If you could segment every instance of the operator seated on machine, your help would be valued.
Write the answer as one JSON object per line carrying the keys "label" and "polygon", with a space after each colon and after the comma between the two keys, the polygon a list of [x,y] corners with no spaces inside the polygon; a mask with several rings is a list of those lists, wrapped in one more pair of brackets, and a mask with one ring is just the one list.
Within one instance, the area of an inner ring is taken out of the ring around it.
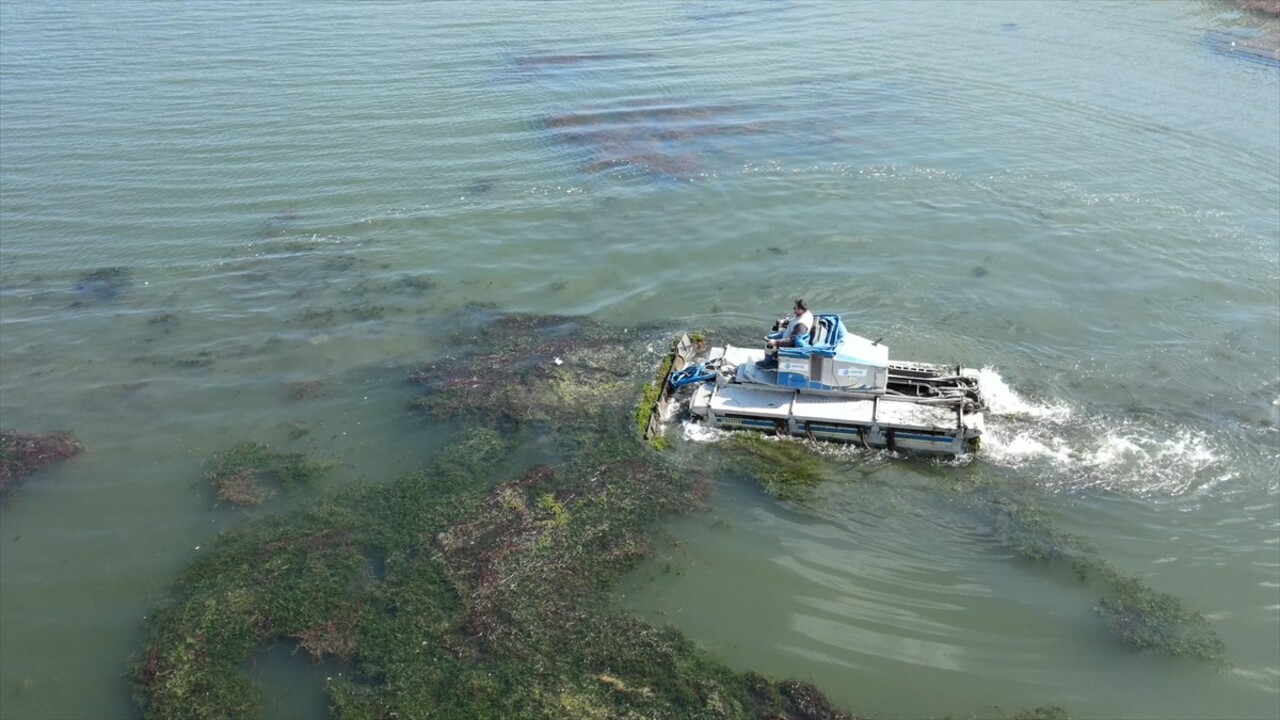
{"label": "operator seated on machine", "polygon": [[806,336],[812,329],[814,325],[814,317],[804,299],[797,299],[793,306],[793,316],[789,318],[781,318],[773,324],[774,332],[766,336],[766,357],[756,363],[757,367],[765,370],[778,368],[778,356],[777,347],[793,347],[797,345],[797,339]]}

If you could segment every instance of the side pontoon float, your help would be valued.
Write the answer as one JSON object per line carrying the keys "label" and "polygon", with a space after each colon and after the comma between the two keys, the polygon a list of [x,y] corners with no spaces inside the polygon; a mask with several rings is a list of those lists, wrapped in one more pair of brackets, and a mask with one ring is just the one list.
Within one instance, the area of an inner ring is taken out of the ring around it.
{"label": "side pontoon float", "polygon": [[747,429],[826,440],[855,443],[871,448],[957,455],[976,451],[982,431],[984,405],[976,371],[964,367],[889,360],[886,345],[847,332],[838,314],[816,315],[815,328],[794,347],[779,349],[777,368],[765,369],[756,365],[766,351],[732,346],[712,347],[683,335],[673,349],[671,371],[662,389],[647,432],[650,436],[663,432],[662,419],[671,416],[671,403],[677,403],[677,412],[697,418],[711,426],[728,430]]}

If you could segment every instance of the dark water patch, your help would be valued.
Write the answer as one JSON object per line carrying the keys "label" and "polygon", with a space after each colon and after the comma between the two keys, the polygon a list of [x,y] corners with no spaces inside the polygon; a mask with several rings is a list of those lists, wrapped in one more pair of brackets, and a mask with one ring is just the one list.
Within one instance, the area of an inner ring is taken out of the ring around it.
{"label": "dark water patch", "polygon": [[292,232],[301,218],[301,213],[295,210],[282,210],[277,212],[270,218],[266,221],[263,231],[263,236],[269,238],[281,236]]}
{"label": "dark water patch", "polygon": [[738,105],[706,104],[677,104],[668,98],[620,102],[611,106],[584,109],[547,116],[539,120],[538,126],[558,142],[578,149],[587,154],[581,168],[588,173],[622,170],[632,171],[655,177],[685,180],[708,171],[710,158],[726,149],[725,142],[730,138],[749,135],[757,135],[776,130],[775,125],[753,117],[759,110]]}
{"label": "dark water patch", "polygon": [[82,274],[73,288],[74,305],[79,305],[116,299],[132,284],[132,269],[125,267],[104,267]]}
{"label": "dark water patch", "polygon": [[319,262],[319,269],[324,272],[331,273],[345,273],[355,268],[360,259],[354,254],[341,254],[339,255],[327,255],[322,257]]}
{"label": "dark water patch", "polygon": [[324,396],[329,384],[328,380],[321,378],[307,378],[296,380],[290,380],[285,383],[288,399],[295,401],[306,400]]}
{"label": "dark water patch", "polygon": [[1271,67],[1280,67],[1280,36],[1255,30],[1238,29],[1226,32],[1216,32],[1207,34],[1204,40],[1205,46],[1215,53],[1248,62]]}
{"label": "dark water patch", "polygon": [[378,320],[382,319],[388,312],[388,306],[370,302],[368,303],[361,303],[350,306],[346,309],[347,313],[355,320],[359,322]]}
{"label": "dark water patch", "polygon": [[971,274],[976,278],[980,278],[984,277],[989,274],[989,270],[986,266],[980,265],[976,265],[971,268]]}
{"label": "dark water patch", "polygon": [[467,196],[474,196],[487,194],[493,190],[499,182],[498,178],[489,177],[487,178],[480,178],[473,181],[464,188],[463,194]]}
{"label": "dark water patch", "polygon": [[338,319],[338,311],[331,307],[306,307],[300,311],[291,319],[286,321],[286,324],[295,322],[314,328],[322,328],[332,326]]}
{"label": "dark water patch", "polygon": [[63,431],[41,434],[26,433],[10,429],[0,430],[0,499],[6,499],[27,477],[53,462],[71,457],[86,449],[71,433]]}
{"label": "dark water patch", "polygon": [[1240,8],[1263,15],[1272,16],[1280,16],[1280,0],[1234,0],[1235,4]]}
{"label": "dark water patch", "polygon": [[180,320],[177,314],[170,312],[162,312],[153,315],[147,319],[148,326],[159,329],[165,333],[169,333],[180,324]]}
{"label": "dark water patch", "polygon": [[194,352],[184,352],[167,355],[146,354],[134,357],[131,361],[138,364],[146,364],[154,366],[168,366],[183,369],[209,369],[215,362],[215,352],[206,349]]}
{"label": "dark water patch", "polygon": [[349,663],[334,659],[317,660],[296,643],[280,642],[258,651],[245,668],[245,672],[256,680],[264,690],[260,720],[297,720],[303,718],[315,719],[331,717],[324,688],[330,679],[351,673]]}
{"label": "dark water patch", "polygon": [[312,431],[310,424],[305,421],[299,420],[294,420],[282,423],[277,426],[289,440],[298,440],[309,435]]}
{"label": "dark water patch", "polygon": [[397,280],[397,284],[402,288],[420,294],[424,294],[433,290],[438,286],[438,282],[432,275],[419,273],[417,274],[407,274],[402,276]]}

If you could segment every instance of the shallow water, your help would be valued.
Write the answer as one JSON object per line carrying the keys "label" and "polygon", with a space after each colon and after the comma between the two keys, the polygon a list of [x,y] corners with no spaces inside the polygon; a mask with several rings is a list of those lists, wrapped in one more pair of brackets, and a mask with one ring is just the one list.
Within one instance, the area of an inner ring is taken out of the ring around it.
{"label": "shallow water", "polygon": [[[450,351],[437,338],[474,320],[469,302],[540,313],[584,313],[625,328],[662,320],[677,329],[769,320],[799,295],[890,346],[893,357],[988,366],[998,408],[980,458],[952,466],[853,453],[846,478],[809,506],[783,505],[732,474],[721,480],[712,512],[672,523],[679,550],[640,569],[625,590],[637,612],[672,622],[736,666],[810,679],[850,709],[883,717],[942,716],[1058,702],[1080,717],[1276,717],[1280,710],[1280,66],[1229,51],[1223,34],[1280,44],[1280,25],[1209,0],[1161,3],[663,3],[585,10],[577,4],[262,4],[0,3],[0,418],[7,429],[74,431],[89,451],[30,479],[0,515],[0,716],[19,718],[121,717],[134,712],[121,673],[144,616],[203,545],[252,514],[216,507],[200,476],[210,454],[251,438],[342,460],[326,486],[418,468],[437,448],[434,432],[407,411],[406,368]],[[1129,652],[1104,633],[1087,587],[1017,560],[934,485],[970,473],[1034,486],[1062,528],[1084,535],[1118,566],[1205,612],[1228,644],[1229,671]],[[272,653],[257,668],[283,694],[278,717],[315,712],[316,671]],[[307,501],[301,492],[279,498],[257,514]]]}

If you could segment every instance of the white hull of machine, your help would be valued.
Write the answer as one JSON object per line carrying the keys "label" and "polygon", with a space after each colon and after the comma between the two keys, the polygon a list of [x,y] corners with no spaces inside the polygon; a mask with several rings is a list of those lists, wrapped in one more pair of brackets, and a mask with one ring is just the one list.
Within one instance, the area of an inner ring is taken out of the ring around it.
{"label": "white hull of machine", "polygon": [[888,349],[877,342],[845,332],[838,316],[830,316],[830,328],[840,327],[833,344],[803,349],[782,348],[775,362],[762,367],[765,351],[731,346],[697,347],[685,335],[676,345],[671,358],[671,371],[658,399],[657,412],[647,435],[663,432],[656,418],[669,416],[670,403],[677,403],[680,412],[724,430],[746,429],[919,453],[959,455],[976,451],[983,431],[983,402],[976,371],[961,367],[888,360]]}
{"label": "white hull of machine", "polygon": [[[843,390],[803,390],[777,384],[778,370],[764,370],[754,364],[765,357],[763,351],[728,346],[712,349],[704,362],[720,360],[736,367],[733,378],[725,382],[709,382],[697,385],[688,399],[688,412],[714,427],[728,430],[749,429],[912,452],[957,455],[973,451],[983,430],[982,412],[963,413],[963,405],[925,403],[916,398]],[[910,363],[893,363],[898,366],[931,369],[937,367]],[[976,372],[962,369],[961,374],[976,378]]]}

